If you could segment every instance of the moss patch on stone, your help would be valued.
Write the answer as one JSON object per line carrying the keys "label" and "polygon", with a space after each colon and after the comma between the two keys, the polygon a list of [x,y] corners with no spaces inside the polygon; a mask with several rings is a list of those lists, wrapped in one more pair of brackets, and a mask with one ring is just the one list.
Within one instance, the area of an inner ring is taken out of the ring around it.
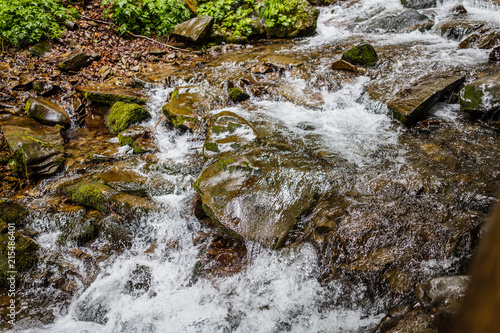
{"label": "moss patch on stone", "polygon": [[[19,274],[27,271],[36,265],[37,261],[37,256],[38,244],[30,238],[23,235],[15,230],[11,234],[7,233],[0,233],[0,286],[6,283],[9,276],[8,271],[15,271]],[[15,251],[15,269],[12,269],[9,265],[8,255],[10,251],[9,246],[9,241],[12,236],[14,237]],[[19,280],[16,276],[16,281],[18,284]]]}
{"label": "moss patch on stone", "polygon": [[250,98],[250,96],[244,92],[241,88],[235,87],[231,89],[229,93],[229,99],[233,102],[241,102]]}
{"label": "moss patch on stone", "polygon": [[132,104],[121,102],[116,102],[111,108],[106,118],[105,123],[108,128],[111,132],[116,134],[121,132],[127,129],[132,125],[136,123],[150,119],[151,117],[150,113],[142,107],[136,104]]}
{"label": "moss patch on stone", "polygon": [[72,201],[83,206],[92,207],[102,212],[107,210],[107,198],[106,194],[110,191],[109,187],[98,182],[91,182],[87,183],[80,183],[67,187],[66,191]]}
{"label": "moss patch on stone", "polygon": [[128,145],[134,149],[134,153],[139,154],[143,153],[146,151],[138,145],[136,141],[131,138],[131,137],[123,135],[121,133],[118,135],[119,143],[122,146]]}
{"label": "moss patch on stone", "polygon": [[379,59],[377,54],[373,47],[369,44],[361,44],[345,52],[342,56],[342,60],[346,61],[354,65],[364,66],[364,67],[376,65]]}
{"label": "moss patch on stone", "polygon": [[204,150],[206,150],[214,152],[219,152],[219,149],[217,143],[213,142],[205,142],[204,147],[203,145]]}
{"label": "moss patch on stone", "polygon": [[23,206],[17,203],[12,201],[8,201],[0,200],[0,220],[7,224],[12,223],[23,226],[22,222],[29,214],[28,210]]}
{"label": "moss patch on stone", "polygon": [[477,90],[472,86],[466,86],[460,91],[459,96],[460,110],[465,111],[480,111],[482,108],[482,99],[484,94],[482,90]]}

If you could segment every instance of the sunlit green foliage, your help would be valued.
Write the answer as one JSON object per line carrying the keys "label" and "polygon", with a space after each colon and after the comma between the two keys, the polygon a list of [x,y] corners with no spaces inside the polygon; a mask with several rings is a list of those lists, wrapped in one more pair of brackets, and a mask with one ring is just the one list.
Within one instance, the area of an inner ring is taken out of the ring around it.
{"label": "sunlit green foliage", "polygon": [[122,34],[128,32],[136,33],[149,36],[154,30],[160,35],[169,35],[176,25],[189,19],[191,13],[184,3],[179,0],[102,0],[102,4],[106,7],[105,14],[112,18],[114,22],[118,27],[118,32]]}
{"label": "sunlit green foliage", "polygon": [[73,18],[77,16],[77,9],[64,7],[59,0],[0,0],[0,39],[4,42],[17,46],[24,44],[28,44],[42,40],[61,36],[63,32],[62,23],[64,26],[65,21]]}
{"label": "sunlit green foliage", "polygon": [[293,23],[294,16],[293,15],[296,10],[298,6],[298,0],[264,0],[258,4],[259,16],[266,20],[266,26],[269,28],[279,25],[287,27]]}
{"label": "sunlit green foliage", "polygon": [[252,14],[254,14],[256,9],[254,0],[218,0],[214,1],[209,1],[200,5],[198,9],[198,15],[206,15],[213,16],[215,20],[214,29],[216,33],[223,35],[232,34],[236,36],[250,36],[252,33],[252,24],[254,21],[252,18]]}

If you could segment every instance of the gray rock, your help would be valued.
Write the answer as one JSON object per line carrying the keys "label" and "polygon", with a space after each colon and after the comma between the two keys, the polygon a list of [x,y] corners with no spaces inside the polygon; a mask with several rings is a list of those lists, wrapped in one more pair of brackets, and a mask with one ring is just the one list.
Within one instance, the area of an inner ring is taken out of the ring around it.
{"label": "gray rock", "polygon": [[65,110],[55,103],[47,99],[43,98],[29,98],[26,105],[26,110],[28,117],[32,118],[42,124],[52,126],[59,125],[66,129],[70,128],[71,122],[69,116]]}
{"label": "gray rock", "polygon": [[199,16],[184,22],[176,26],[174,30],[171,34],[171,36],[181,41],[192,42],[192,43],[201,44],[205,43],[209,38],[211,34],[214,21],[214,18],[210,16]]}
{"label": "gray rock", "polygon": [[434,25],[434,21],[427,16],[413,9],[408,9],[399,13],[391,14],[376,18],[368,22],[361,27],[361,30],[365,32],[406,32],[417,30],[423,31],[428,30]]}
{"label": "gray rock", "polygon": [[49,41],[48,40],[44,40],[34,45],[29,48],[29,52],[34,55],[41,56],[42,56],[50,52],[51,50],[51,45]]}
{"label": "gray rock", "polygon": [[405,7],[407,8],[418,9],[422,9],[436,7],[436,0],[401,0],[401,4]]}

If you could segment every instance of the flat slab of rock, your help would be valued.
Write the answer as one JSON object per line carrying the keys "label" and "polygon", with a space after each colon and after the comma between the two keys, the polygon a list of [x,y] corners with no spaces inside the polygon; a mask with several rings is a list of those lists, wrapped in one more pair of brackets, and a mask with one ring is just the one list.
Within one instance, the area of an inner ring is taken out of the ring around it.
{"label": "flat slab of rock", "polygon": [[437,0],[401,0],[401,4],[405,7],[407,8],[418,9],[423,9],[436,7]]}
{"label": "flat slab of rock", "polygon": [[29,98],[26,105],[26,110],[28,117],[32,118],[42,124],[52,126],[59,125],[66,129],[70,127],[71,123],[70,118],[66,111],[61,107],[55,103],[45,98]]}
{"label": "flat slab of rock", "polygon": [[100,103],[111,105],[117,102],[133,103],[140,104],[145,104],[147,100],[141,92],[137,89],[133,89],[117,88],[107,85],[97,85],[93,86],[77,86],[76,90],[84,96],[87,100],[95,102]]}
{"label": "flat slab of rock", "polygon": [[86,52],[82,51],[74,51],[65,54],[62,56],[61,61],[57,65],[58,68],[65,71],[73,71],[75,72],[86,66],[90,63],[91,57]]}
{"label": "flat slab of rock", "polygon": [[43,125],[30,118],[20,118],[2,124],[1,129],[8,144],[15,162],[15,170],[28,179],[44,176],[48,176],[54,174],[65,160],[64,149],[64,141],[60,133],[61,128]]}
{"label": "flat slab of rock", "polygon": [[398,92],[393,96],[380,96],[374,87],[370,87],[368,91],[372,97],[386,103],[396,119],[408,126],[422,119],[429,110],[437,103],[453,92],[458,90],[464,81],[466,77],[457,75],[440,74],[436,75],[427,76],[418,80],[410,86]]}
{"label": "flat slab of rock", "polygon": [[184,22],[176,26],[171,35],[173,37],[179,40],[199,44],[205,43],[211,35],[214,19],[212,16],[199,16]]}

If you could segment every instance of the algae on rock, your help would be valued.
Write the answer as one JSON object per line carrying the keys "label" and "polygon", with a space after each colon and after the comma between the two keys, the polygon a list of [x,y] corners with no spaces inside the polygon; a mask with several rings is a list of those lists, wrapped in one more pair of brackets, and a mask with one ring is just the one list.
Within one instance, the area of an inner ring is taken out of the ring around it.
{"label": "algae on rock", "polygon": [[108,128],[112,133],[117,134],[129,128],[131,125],[150,119],[151,117],[150,113],[144,108],[136,104],[132,104],[121,102],[116,102],[111,108],[108,113],[106,117],[105,123]]}

